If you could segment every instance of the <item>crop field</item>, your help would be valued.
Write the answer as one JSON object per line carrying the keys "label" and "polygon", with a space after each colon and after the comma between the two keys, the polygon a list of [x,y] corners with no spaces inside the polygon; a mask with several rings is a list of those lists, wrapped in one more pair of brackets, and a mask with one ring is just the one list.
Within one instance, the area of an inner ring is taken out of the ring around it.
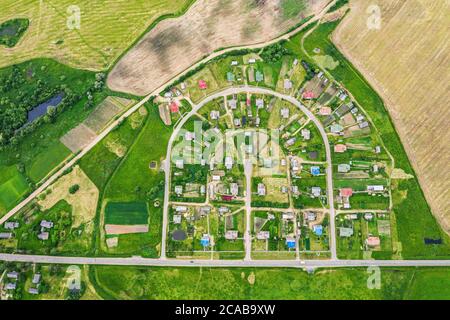
{"label": "crop field", "polygon": [[[131,1],[121,0],[109,2],[106,6],[103,2],[61,0],[55,1],[3,0],[0,15],[0,23],[9,20],[19,18],[27,18],[30,22],[29,27],[17,44],[12,49],[0,45],[1,67],[43,56],[55,59],[65,64],[78,68],[99,70],[108,68],[141,34],[162,16],[181,13],[191,4],[192,0],[145,0]],[[76,22],[79,13],[79,29]]]}
{"label": "crop field", "polygon": [[305,17],[318,12],[326,5],[328,1],[322,0],[318,1],[304,0],[296,1],[288,0],[266,1],[244,0],[199,0],[194,3],[184,15],[178,18],[163,21],[143,37],[141,41],[124,56],[114,68],[108,78],[108,84],[111,89],[142,95],[149,93],[181,72],[206,55],[217,49],[239,45],[257,43],[269,40],[287,31]]}
{"label": "crop field", "polygon": [[91,279],[98,294],[106,299],[217,299],[221,300],[230,299],[346,299],[379,299],[400,300],[405,298],[416,299],[420,298],[429,299],[450,299],[450,293],[448,287],[450,270],[443,268],[429,268],[417,269],[413,268],[381,269],[381,290],[372,290],[367,287],[367,270],[354,268],[334,270],[330,269],[321,269],[310,275],[305,272],[293,269],[249,268],[159,268],[96,266]]}
{"label": "crop field", "polygon": [[[393,180],[394,188],[398,183],[398,187],[393,194],[393,207],[398,227],[399,240],[402,244],[402,254],[404,258],[433,258],[447,256],[450,252],[448,235],[443,232],[432,213],[420,188],[409,160],[386,110],[383,101],[364,79],[364,78],[340,52],[331,41],[330,36],[339,24],[340,20],[328,23],[321,24],[310,34],[304,39],[304,50],[313,56],[315,48],[319,48],[321,53],[331,56],[340,63],[334,70],[327,70],[350,91],[358,104],[362,106],[369,116],[384,142],[385,146],[394,157],[396,168],[401,169],[407,174],[415,177],[407,180]],[[423,242],[425,238],[442,239],[443,243],[439,245],[427,245]]]}
{"label": "crop field", "polygon": [[133,225],[148,224],[148,212],[146,204],[143,202],[110,202],[106,205],[105,212],[105,224],[122,225]]}
{"label": "crop field", "polygon": [[449,1],[403,0],[379,0],[375,2],[381,8],[381,30],[371,30],[366,27],[368,2],[361,0],[352,0],[350,12],[333,34],[333,41],[338,47],[362,73],[381,95],[392,118],[433,213],[446,231],[450,234],[450,171],[446,169],[450,159],[449,147],[450,135],[448,128],[448,119],[450,115],[448,100],[450,73],[441,68],[450,63],[450,54],[448,36],[448,16],[450,5]]}

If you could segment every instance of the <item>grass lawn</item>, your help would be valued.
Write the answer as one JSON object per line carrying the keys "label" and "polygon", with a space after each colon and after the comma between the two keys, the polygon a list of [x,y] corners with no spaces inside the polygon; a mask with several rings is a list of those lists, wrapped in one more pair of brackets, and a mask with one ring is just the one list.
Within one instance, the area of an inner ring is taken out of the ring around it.
{"label": "grass lawn", "polygon": [[9,167],[5,167],[4,170],[1,170],[0,177],[0,217],[4,214],[14,206],[18,199],[22,198],[30,189],[28,184],[24,176],[17,170],[16,166],[11,166]]}
{"label": "grass lawn", "polygon": [[148,212],[146,204],[143,202],[110,202],[106,205],[105,212],[105,224],[130,225],[148,224]]}
{"label": "grass lawn", "polygon": [[[402,268],[381,270],[381,288],[372,290],[367,288],[367,280],[369,275],[366,269],[319,269],[312,276],[300,270],[283,268],[278,269],[262,268],[151,268],[99,266],[93,268],[90,277],[97,291],[103,298],[116,299],[215,299],[223,300],[238,299],[399,299],[411,297],[416,297],[448,299],[450,295],[447,289],[440,286],[442,280],[448,282],[449,269],[439,268],[422,269]],[[426,287],[427,296],[419,295]]]}

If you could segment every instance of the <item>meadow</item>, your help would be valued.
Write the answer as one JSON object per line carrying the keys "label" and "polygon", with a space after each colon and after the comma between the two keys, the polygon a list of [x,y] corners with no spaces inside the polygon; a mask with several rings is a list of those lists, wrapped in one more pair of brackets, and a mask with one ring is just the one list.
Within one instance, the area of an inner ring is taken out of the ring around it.
{"label": "meadow", "polygon": [[377,290],[368,289],[367,284],[368,273],[366,269],[351,268],[345,269],[320,269],[311,274],[296,269],[244,268],[233,268],[229,269],[217,268],[153,268],[97,266],[91,269],[90,278],[100,296],[107,299],[217,299],[221,300],[234,299],[249,299],[253,300],[264,299],[350,299],[354,300],[365,299],[377,299],[400,300],[405,298],[414,299],[422,298],[427,299],[450,299],[450,293],[446,287],[438,284],[449,283],[450,269],[440,268],[427,268],[417,269],[411,268],[381,269],[381,288]]}
{"label": "meadow", "polygon": [[[339,65],[333,70],[327,70],[335,79],[343,84],[368,114],[376,127],[386,147],[395,158],[395,167],[402,169],[405,173],[415,176],[412,180],[400,181],[401,193],[398,189],[398,194],[407,195],[400,200],[400,196],[394,197],[394,204],[393,208],[397,221],[399,237],[403,247],[403,257],[409,259],[427,259],[441,257],[450,255],[449,237],[443,231],[432,214],[424,196],[404,148],[395,130],[394,126],[382,100],[350,62],[343,56],[330,40],[330,36],[340,21],[321,24],[308,36],[304,40],[304,49],[312,56],[315,48],[320,48],[322,54],[331,55],[335,60],[339,61]],[[424,238],[442,238],[445,243],[441,245],[424,245]]]}
{"label": "meadow", "polygon": [[189,0],[146,0],[130,1],[122,0],[110,2],[107,6],[102,2],[96,2],[85,0],[74,2],[70,0],[48,1],[26,1],[4,0],[2,4],[2,9],[0,15],[1,22],[11,19],[22,18],[30,20],[30,24],[28,29],[15,47],[7,49],[0,45],[0,67],[9,65],[44,56],[55,59],[70,66],[90,70],[101,70],[106,69],[147,30],[160,20],[183,13],[193,1]]}

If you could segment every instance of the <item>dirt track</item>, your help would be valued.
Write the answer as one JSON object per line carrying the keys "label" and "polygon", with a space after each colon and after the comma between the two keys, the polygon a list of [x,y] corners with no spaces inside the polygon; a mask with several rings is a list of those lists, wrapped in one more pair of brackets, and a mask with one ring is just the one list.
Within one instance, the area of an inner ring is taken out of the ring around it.
{"label": "dirt track", "polygon": [[450,2],[438,0],[431,1],[419,0],[378,0],[373,2],[381,7],[381,30],[369,30],[366,24],[368,15],[367,10],[368,5],[366,0],[352,0],[351,5],[352,10],[334,33],[333,41],[358,68],[382,96],[392,117],[408,155],[418,176],[420,183],[433,212],[447,232],[450,233],[450,172],[449,168],[450,158],[448,120],[450,116],[449,99],[450,85],[450,75],[448,68],[450,61],[448,26],[448,18],[450,14]]}
{"label": "dirt track", "polygon": [[127,53],[111,72],[108,78],[108,85],[111,89],[141,95],[147,94],[172,78],[206,55],[218,49],[231,46],[252,44],[266,41],[276,37],[298,23],[302,18],[318,12],[327,4],[328,0],[307,0],[307,9],[294,16],[287,18],[279,0],[268,1],[246,0],[198,0],[184,16],[174,19],[165,20],[159,24],[151,31],[133,48]]}

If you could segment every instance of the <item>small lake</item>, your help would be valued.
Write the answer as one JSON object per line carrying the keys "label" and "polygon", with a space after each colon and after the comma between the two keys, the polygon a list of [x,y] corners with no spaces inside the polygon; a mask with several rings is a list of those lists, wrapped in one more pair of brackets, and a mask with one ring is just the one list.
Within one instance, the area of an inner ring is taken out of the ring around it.
{"label": "small lake", "polygon": [[36,119],[46,114],[48,109],[51,105],[55,107],[59,105],[64,97],[64,93],[62,92],[55,96],[45,102],[38,105],[28,112],[27,119],[27,123],[33,122]]}

